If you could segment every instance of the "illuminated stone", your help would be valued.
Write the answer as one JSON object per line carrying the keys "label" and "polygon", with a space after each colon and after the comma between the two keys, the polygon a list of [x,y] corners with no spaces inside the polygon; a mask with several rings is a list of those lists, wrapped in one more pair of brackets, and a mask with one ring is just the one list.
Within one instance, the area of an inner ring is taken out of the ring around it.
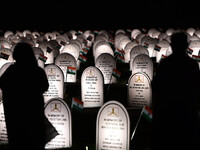
{"label": "illuminated stone", "polygon": [[96,124],[96,149],[99,150],[105,149],[114,150],[129,150],[130,140],[130,120],[129,115],[125,107],[120,103],[116,101],[113,100],[106,103],[102,106],[98,112]]}

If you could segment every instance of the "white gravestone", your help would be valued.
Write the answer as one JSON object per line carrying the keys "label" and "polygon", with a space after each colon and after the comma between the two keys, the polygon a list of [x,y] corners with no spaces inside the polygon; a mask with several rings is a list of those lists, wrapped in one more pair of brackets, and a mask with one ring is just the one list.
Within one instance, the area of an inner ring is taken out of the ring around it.
{"label": "white gravestone", "polygon": [[129,150],[130,140],[130,119],[127,111],[125,107],[120,103],[116,101],[109,101],[102,106],[98,112],[96,124],[96,150]]}
{"label": "white gravestone", "polygon": [[63,148],[67,148],[72,146],[72,123],[71,114],[70,110],[68,106],[62,99],[58,98],[52,98],[54,99],[50,99],[45,105],[45,114],[48,119],[59,133],[56,137],[46,144],[45,148],[48,149],[54,149]]}
{"label": "white gravestone", "polygon": [[0,145],[3,144],[8,144],[7,130],[6,125],[4,113],[3,102],[1,98],[0,101]]}
{"label": "white gravestone", "polygon": [[193,53],[190,55],[198,55],[199,54],[200,46],[200,41],[198,40],[194,41],[191,41],[189,44],[189,48],[193,50]]}
{"label": "white gravestone", "polygon": [[138,43],[134,42],[131,42],[127,43],[124,49],[124,51],[125,55],[124,53],[125,63],[129,63],[130,59],[130,52],[132,48],[138,45]]}
{"label": "white gravestone", "polygon": [[128,106],[129,108],[138,109],[142,109],[144,105],[148,105],[146,106],[151,107],[152,99],[152,91],[150,82],[151,82],[148,76],[144,73],[136,73],[130,76],[128,83]]}
{"label": "white gravestone", "polygon": [[134,74],[138,72],[146,73],[152,82],[153,76],[153,63],[151,59],[148,55],[144,54],[140,54],[138,55],[137,55],[133,61],[132,68],[132,74]]}
{"label": "white gravestone", "polygon": [[62,53],[58,55],[55,60],[55,65],[59,66],[63,72],[64,76],[64,82],[76,82],[76,73],[74,74],[67,74],[68,65],[70,67],[78,68],[77,67],[76,59],[71,54],[67,53]]}
{"label": "white gravestone", "polygon": [[0,68],[6,63],[15,61],[13,59],[12,53],[12,50],[5,48],[0,48]]}
{"label": "white gravestone", "polygon": [[90,107],[99,107],[103,105],[104,101],[104,90],[103,92],[104,82],[103,75],[99,69],[95,67],[91,66],[88,66],[83,72],[81,78],[81,96],[83,103],[84,101],[84,106],[85,108]]}
{"label": "white gravestone", "polygon": [[149,54],[148,50],[144,47],[140,45],[136,45],[138,46],[133,47],[130,52],[130,70],[132,70],[132,63],[135,57],[140,54],[145,54],[149,55]]}
{"label": "white gravestone", "polygon": [[68,53],[74,56],[77,62],[77,71],[79,69],[80,65],[80,61],[78,59],[80,51],[79,46],[77,44],[71,43],[72,44],[65,45],[62,50],[61,53]]}
{"label": "white gravestone", "polygon": [[114,82],[116,82],[116,78],[111,76],[113,75],[112,74],[113,68],[116,68],[116,61],[113,56],[107,53],[104,53],[100,55],[99,56],[96,60],[95,65],[99,70],[101,70],[102,73],[104,77],[104,84],[116,83]]}
{"label": "white gravestone", "polygon": [[44,98],[44,100],[46,103],[49,99],[59,97],[59,98],[63,98],[64,94],[64,76],[62,70],[56,65],[49,65],[44,68],[44,69],[47,76],[48,81],[49,83],[49,87],[47,91],[43,94]]}
{"label": "white gravestone", "polygon": [[33,51],[37,60],[38,64],[38,66],[41,66],[39,67],[44,68],[44,61],[43,61],[40,59],[41,55],[44,55],[44,52],[38,47],[33,47]]}
{"label": "white gravestone", "polygon": [[163,40],[156,44],[157,45],[161,47],[161,48],[159,52],[157,52],[156,61],[158,64],[160,62],[162,55],[168,56],[169,53],[170,55],[171,48],[170,44],[167,40]]}

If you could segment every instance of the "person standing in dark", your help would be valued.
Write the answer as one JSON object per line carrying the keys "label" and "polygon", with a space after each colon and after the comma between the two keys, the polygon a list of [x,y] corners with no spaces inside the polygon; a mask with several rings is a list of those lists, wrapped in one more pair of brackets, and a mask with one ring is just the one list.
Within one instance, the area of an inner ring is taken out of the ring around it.
{"label": "person standing in dark", "polygon": [[9,149],[14,150],[18,149],[25,150],[43,150],[45,145],[45,141],[44,110],[44,103],[43,94],[48,88],[49,84],[45,73],[43,69],[38,66],[34,53],[31,46],[26,43],[18,43],[14,49],[13,53],[13,57],[16,62],[8,68],[0,78],[0,87],[3,92],[3,102],[7,129],[9,145]]}
{"label": "person standing in dark", "polygon": [[185,150],[196,149],[196,145],[198,137],[198,112],[200,88],[200,74],[199,67],[196,61],[192,59],[187,55],[186,50],[188,46],[187,38],[187,34],[184,32],[176,32],[171,37],[171,45],[173,53],[169,56],[160,62],[156,74],[152,83],[153,93],[153,149],[156,150]]}

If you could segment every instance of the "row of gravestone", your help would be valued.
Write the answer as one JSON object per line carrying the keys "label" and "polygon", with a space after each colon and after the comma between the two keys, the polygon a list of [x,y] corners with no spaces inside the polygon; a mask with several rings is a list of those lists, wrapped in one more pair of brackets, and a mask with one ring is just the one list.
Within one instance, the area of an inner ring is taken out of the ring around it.
{"label": "row of gravestone", "polygon": [[[130,140],[130,120],[129,115],[125,107],[120,103],[113,100],[106,103],[99,109],[96,121],[96,150],[105,149],[115,150],[120,149],[125,150],[129,150]],[[67,148],[72,147],[72,118],[70,109],[66,103],[60,98],[53,98],[48,101],[45,105],[45,114],[48,119],[59,133],[56,137],[46,144],[45,148],[50,149]],[[5,119],[3,113],[3,106],[1,101],[0,108],[0,144],[4,144],[8,143],[6,128],[5,123]]]}

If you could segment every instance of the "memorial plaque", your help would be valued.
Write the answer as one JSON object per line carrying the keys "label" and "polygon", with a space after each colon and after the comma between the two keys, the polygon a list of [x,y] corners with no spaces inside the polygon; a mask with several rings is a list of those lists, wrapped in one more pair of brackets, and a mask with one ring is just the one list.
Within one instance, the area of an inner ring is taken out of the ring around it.
{"label": "memorial plaque", "polygon": [[113,68],[116,68],[116,61],[113,56],[107,53],[104,53],[100,55],[99,56],[96,60],[95,66],[102,72],[104,79],[104,84],[108,84],[117,82],[116,81],[116,78],[113,76],[112,75]]}
{"label": "memorial plaque", "polygon": [[149,54],[148,50],[144,47],[140,45],[136,45],[138,46],[133,47],[130,52],[130,70],[132,70],[132,63],[135,57],[140,54],[145,54],[149,55]]}
{"label": "memorial plaque", "polygon": [[63,148],[67,148],[72,146],[72,127],[71,114],[70,110],[68,106],[62,99],[58,98],[51,98],[45,105],[45,114],[48,119],[59,133],[56,137],[46,144],[45,148],[48,149],[54,149]]}
{"label": "memorial plaque", "polygon": [[142,109],[144,105],[148,105],[146,106],[151,107],[152,95],[151,85],[150,82],[151,82],[148,76],[144,73],[136,73],[130,76],[128,83],[128,107],[135,109]]}
{"label": "memorial plaque", "polygon": [[110,102],[105,103],[100,109],[97,116],[96,127],[96,150],[129,150],[130,140],[130,119],[127,111],[125,107],[120,103],[116,101],[108,101]]}
{"label": "memorial plaque", "polygon": [[[0,78],[1,76],[12,63],[13,65],[13,62],[7,62],[9,63],[5,63],[0,69]],[[2,90],[0,88],[0,101],[2,98]]]}
{"label": "memorial plaque", "polygon": [[44,54],[45,57],[46,55],[47,59],[47,61],[46,59],[45,64],[53,64],[54,62],[54,58],[55,58],[52,46],[51,45],[49,42],[42,42],[41,45],[40,43],[38,47],[41,48]]}
{"label": "memorial plaque", "polygon": [[0,69],[5,63],[12,62],[14,61],[12,55],[12,50],[5,48],[0,48]]}
{"label": "memorial plaque", "polygon": [[80,50],[77,44],[71,43],[72,44],[65,45],[62,50],[61,53],[68,53],[72,55],[73,57],[74,55],[74,57],[77,62],[77,71],[79,69],[80,65],[80,61],[78,59],[80,51]]}
{"label": "memorial plaque", "polygon": [[138,55],[137,55],[133,61],[132,68],[132,74],[134,74],[138,72],[146,73],[152,82],[153,76],[153,63],[149,56],[145,54],[140,54]]}
{"label": "memorial plaque", "polygon": [[44,98],[44,100],[46,103],[49,99],[59,97],[59,98],[63,98],[64,94],[64,76],[62,70],[56,65],[47,65],[44,69],[47,76],[48,82],[49,82],[49,86],[48,91],[47,91],[43,94]]}
{"label": "memorial plaque", "polygon": [[3,144],[8,144],[8,140],[7,133],[6,125],[4,113],[3,102],[1,98],[0,100],[0,145]]}
{"label": "memorial plaque", "polygon": [[[168,56],[167,55],[167,51],[170,51],[171,47],[169,42],[167,40],[163,40],[161,41],[155,45],[156,47],[156,45],[162,48],[158,51],[157,50],[156,62],[159,63],[161,59],[162,55]],[[155,48],[154,49],[155,51]]]}
{"label": "memorial plaque", "polygon": [[44,52],[38,47],[33,47],[33,51],[37,60],[38,64],[38,66],[41,66],[39,67],[44,68],[44,61],[43,61],[40,59],[41,55],[44,55]]}
{"label": "memorial plaque", "polygon": [[198,40],[194,41],[191,41],[189,44],[189,48],[193,50],[192,54],[190,55],[198,55],[200,48],[200,41]]}
{"label": "memorial plaque", "polygon": [[138,45],[138,43],[134,42],[131,42],[127,43],[124,49],[124,51],[125,55],[124,53],[125,63],[129,63],[130,59],[130,52],[132,48]]}
{"label": "memorial plaque", "polygon": [[67,72],[68,66],[71,67],[77,68],[77,64],[75,59],[74,56],[70,55],[72,54],[66,53],[61,53],[63,54],[59,54],[56,58],[55,61],[55,65],[59,66],[63,72],[64,76],[64,82],[76,82],[76,71],[75,74],[68,74]]}
{"label": "memorial plaque", "polygon": [[103,75],[99,69],[95,67],[91,66],[88,66],[83,72],[81,78],[81,93],[82,101],[84,102],[84,106],[85,108],[90,107],[99,107],[103,105],[104,101],[104,90],[103,92],[104,82]]}

